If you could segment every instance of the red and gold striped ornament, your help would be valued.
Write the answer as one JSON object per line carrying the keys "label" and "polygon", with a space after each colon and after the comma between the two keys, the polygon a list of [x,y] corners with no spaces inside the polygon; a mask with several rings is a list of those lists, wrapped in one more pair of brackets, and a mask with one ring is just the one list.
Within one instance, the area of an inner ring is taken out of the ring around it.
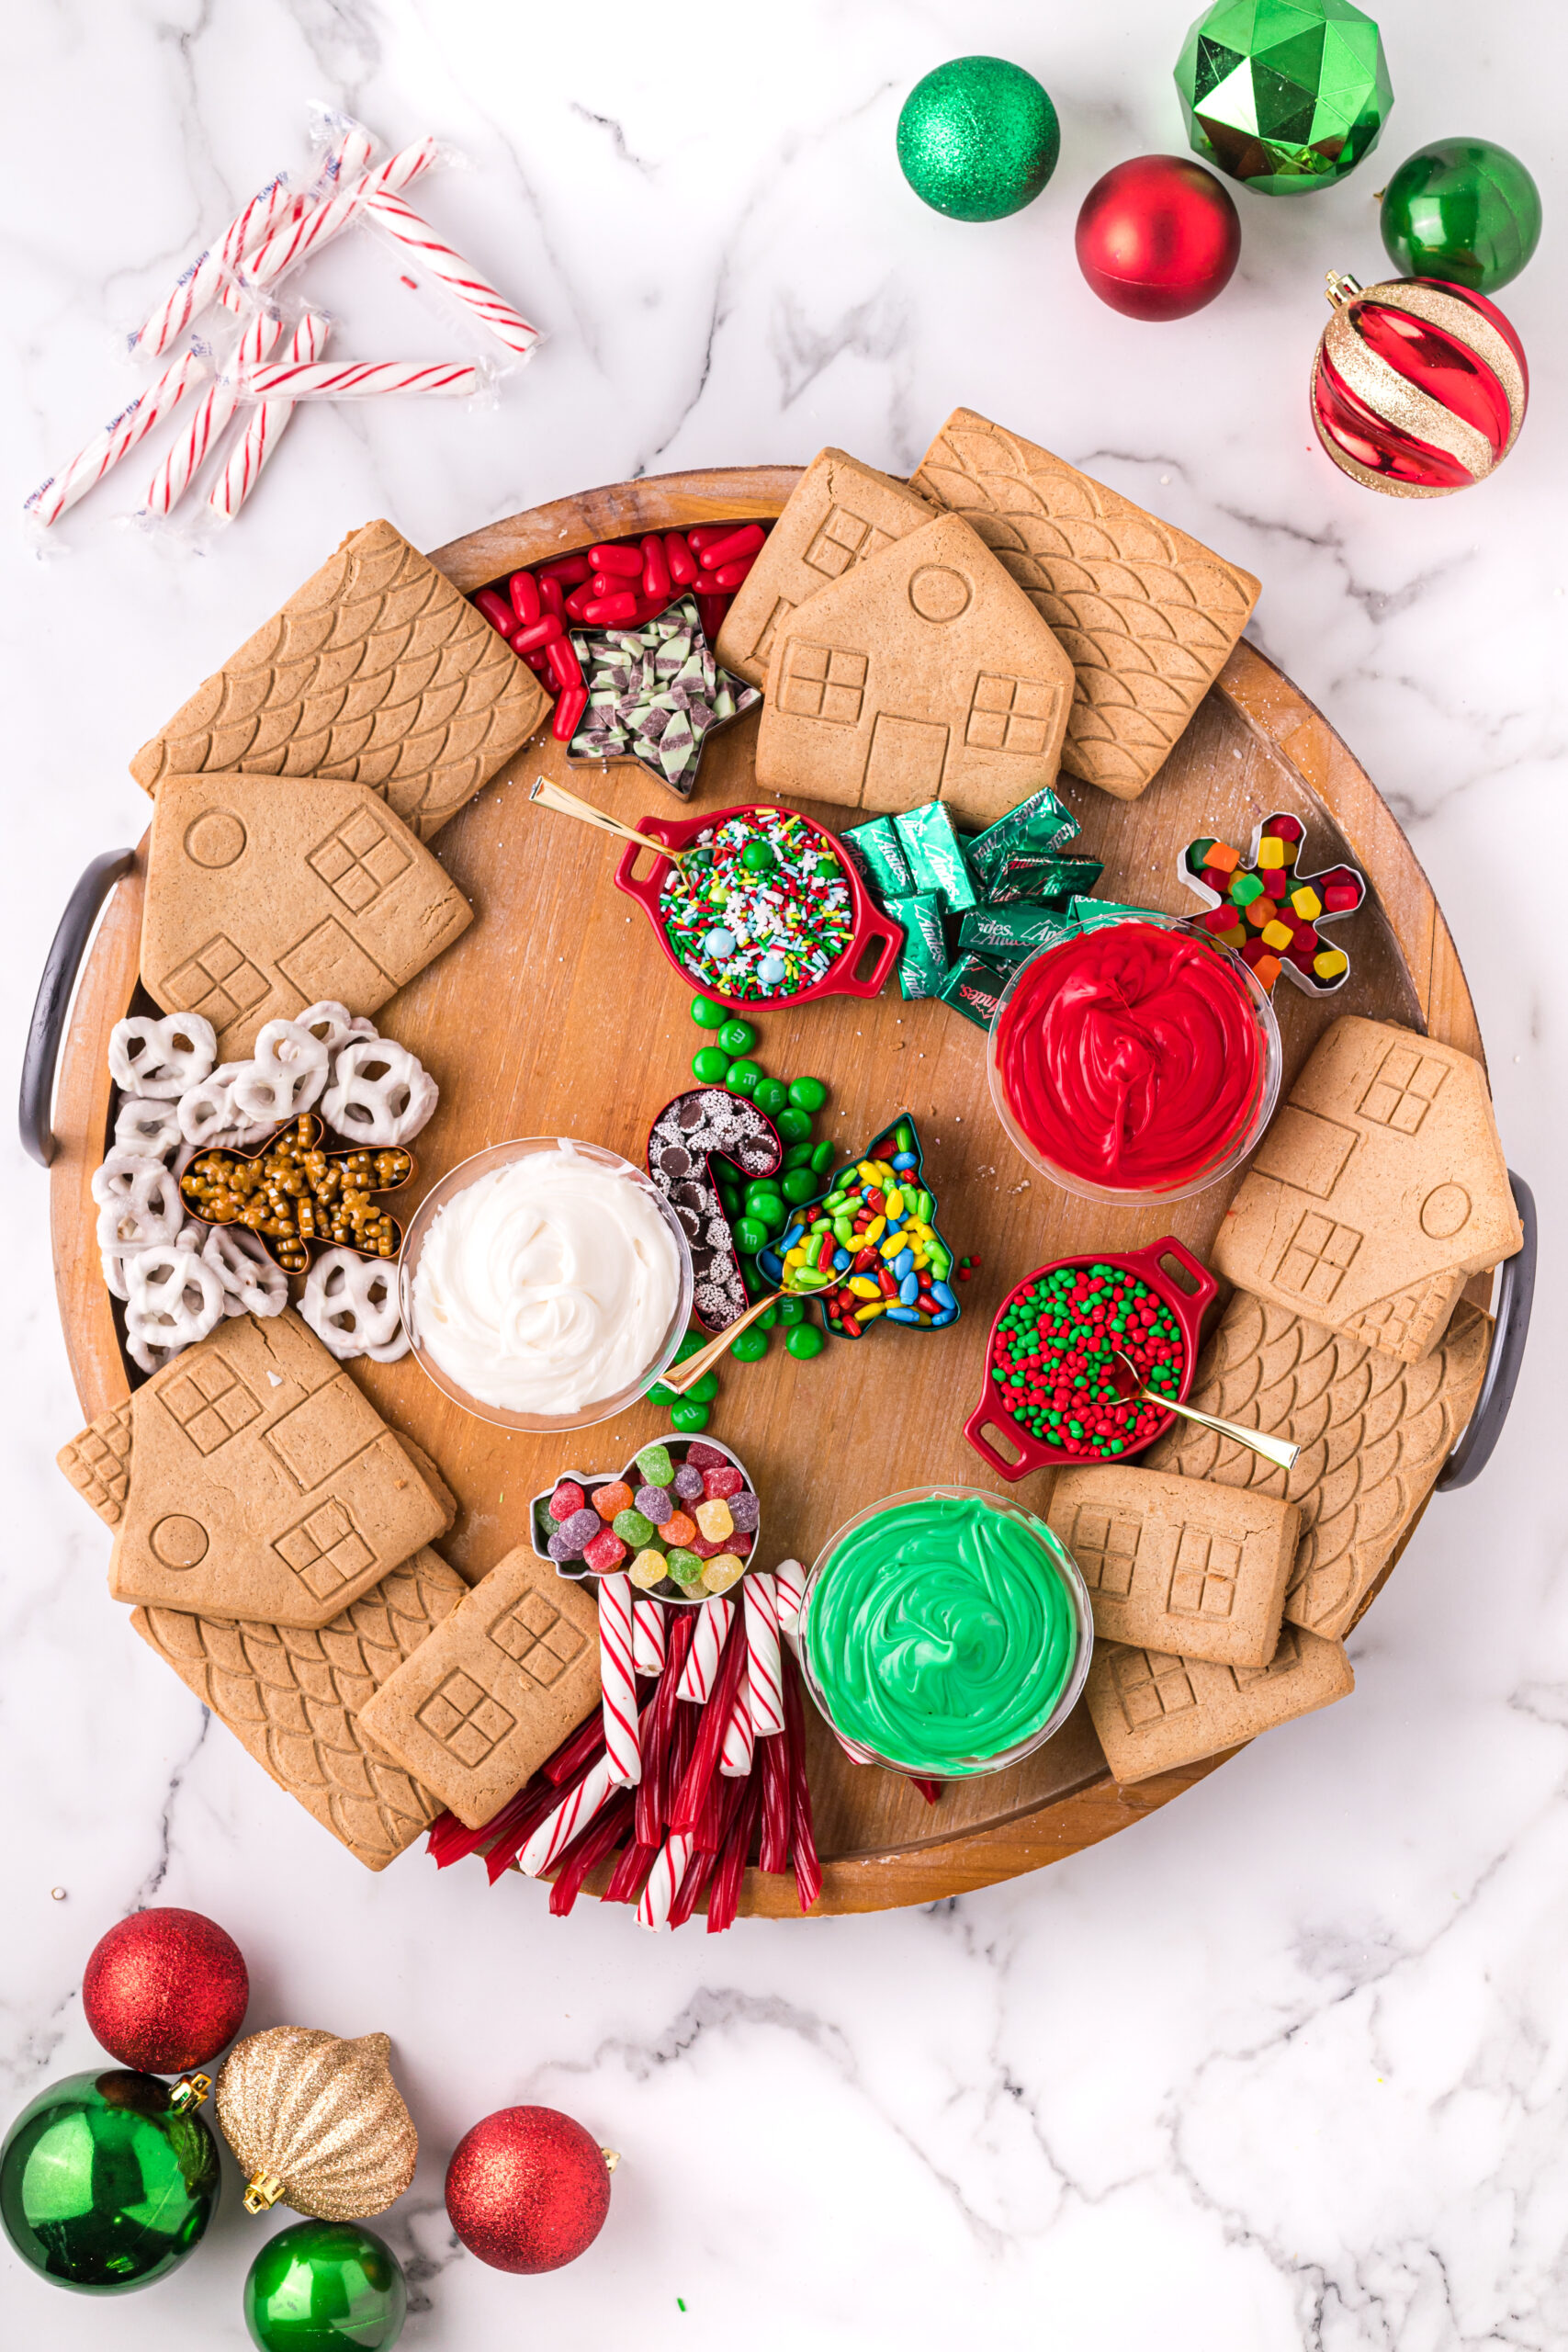
{"label": "red and gold striped ornament", "polygon": [[1463,288],[1427,278],[1383,282],[1363,288],[1354,277],[1330,272],[1326,286],[1334,314],[1320,342],[1313,368],[1311,397],[1314,425],[1324,448],[1344,473],[1369,489],[1397,497],[1433,498],[1463,489],[1491,474],[1512,449],[1524,420],[1529,396],[1528,363],[1517,334],[1495,305]]}

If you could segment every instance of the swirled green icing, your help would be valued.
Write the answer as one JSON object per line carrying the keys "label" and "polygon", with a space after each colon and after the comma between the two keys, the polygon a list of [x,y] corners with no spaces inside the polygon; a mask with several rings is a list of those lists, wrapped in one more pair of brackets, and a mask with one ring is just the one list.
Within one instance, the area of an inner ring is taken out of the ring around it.
{"label": "swirled green icing", "polygon": [[812,1585],[804,1638],[811,1674],[836,1727],[891,1763],[916,1773],[963,1774],[1032,1737],[1049,1718],[1073,1670],[1079,1642],[1072,1596],[1052,1556],[1053,1538],[978,1498],[933,1495],[881,1510],[840,1541]]}

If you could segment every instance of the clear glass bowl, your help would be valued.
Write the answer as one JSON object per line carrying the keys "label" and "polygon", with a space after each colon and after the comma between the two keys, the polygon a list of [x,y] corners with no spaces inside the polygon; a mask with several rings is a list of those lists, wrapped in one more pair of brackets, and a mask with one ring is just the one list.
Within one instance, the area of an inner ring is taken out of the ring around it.
{"label": "clear glass bowl", "polygon": [[[1282,1050],[1277,1019],[1269,997],[1243,960],[1227,948],[1205,942],[1208,951],[1227,964],[1252,1006],[1261,1046],[1258,1081],[1248,1115],[1228,1146],[1178,1186],[1131,1191],[1102,1187],[1051,1160],[1022,1129],[1009,1101],[1000,1069],[998,1041],[1007,1009],[1025,978],[1044,956],[1055,952],[1061,943],[1039,950],[1016,967],[1002,993],[987,1035],[987,1072],[993,1103],[1001,1125],[1018,1152],[1057,1187],[1078,1197],[1115,1205],[1137,1207],[1183,1200],[1202,1192],[1230,1174],[1258,1144],[1274,1111],[1281,1081]],[[1201,938],[1184,918],[1153,912],[1125,919]]]}
{"label": "clear glass bowl", "polygon": [[[693,1307],[694,1273],[689,1247],[674,1213],[643,1170],[609,1149],[571,1137],[532,1137],[500,1143],[463,1161],[442,1177],[424,1198],[407,1227],[399,1261],[400,1307],[413,1355],[431,1382],[473,1416],[495,1426],[523,1432],[544,1434],[579,1430],[611,1419],[642,1396],[669,1365],[686,1329]],[[413,1284],[423,1251],[437,1214],[457,1195],[490,1173],[528,1157],[558,1150],[567,1142],[584,1158],[636,1185],[648,1196],[671,1236],[678,1256],[677,1298],[671,1318],[653,1359],[637,1377],[616,1394],[554,1415],[513,1410],[478,1400],[457,1385],[421,1343],[414,1309]]]}
{"label": "clear glass bowl", "polygon": [[[1074,1556],[1043,1520],[995,1492],[948,1483],[939,1483],[900,1491],[879,1499],[847,1521],[822,1547],[807,1577],[800,1614],[796,1652],[807,1689],[837,1740],[852,1759],[902,1774],[939,1780],[967,1780],[1007,1770],[1037,1750],[1056,1733],[1076,1706],[1088,1675],[1095,1633],[1089,1592]],[[831,1557],[845,1539],[874,1517],[898,1507],[936,1498],[976,1500],[1025,1528],[1036,1539],[1049,1566],[1066,1588],[1076,1623],[1077,1645],[1072,1668],[1048,1717],[1031,1737],[994,1755],[960,1759],[941,1768],[882,1755],[841,1732],[812,1668],[807,1634],[812,1602]]]}

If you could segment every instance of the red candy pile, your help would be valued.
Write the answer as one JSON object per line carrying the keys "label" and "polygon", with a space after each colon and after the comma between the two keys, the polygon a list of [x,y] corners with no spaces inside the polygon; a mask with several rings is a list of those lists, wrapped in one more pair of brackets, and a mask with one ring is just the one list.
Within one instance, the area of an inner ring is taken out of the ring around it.
{"label": "red candy pile", "polygon": [[649,533],[637,541],[603,543],[512,574],[503,586],[478,590],[473,604],[557,696],[551,731],[557,740],[570,742],[587,706],[588,693],[570,636],[570,628],[637,628],[685,595],[694,597],[705,635],[712,645],[730,603],[764,542],[766,532],[760,523],[701,525],[686,531]]}

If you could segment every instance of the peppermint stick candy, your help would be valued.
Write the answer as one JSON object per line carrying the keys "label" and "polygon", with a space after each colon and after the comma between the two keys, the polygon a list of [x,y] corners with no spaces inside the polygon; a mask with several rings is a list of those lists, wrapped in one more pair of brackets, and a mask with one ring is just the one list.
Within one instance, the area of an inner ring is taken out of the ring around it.
{"label": "peppermint stick candy", "polygon": [[694,1840],[690,1833],[671,1833],[657,1855],[638,1904],[637,1917],[640,1926],[656,1930],[668,1926],[671,1905],[693,1857]]}
{"label": "peppermint stick candy", "polygon": [[25,511],[46,528],[90,490],[194,389],[212,373],[212,362],[205,351],[188,351],[134,398],[102,432],[95,436],[62,470],[47,479],[25,502]]}
{"label": "peppermint stick candy", "polygon": [[633,1600],[633,1660],[637,1674],[656,1679],[663,1670],[666,1653],[666,1630],[664,1613],[660,1601],[639,1595]]}
{"label": "peppermint stick candy", "polygon": [[723,1740],[718,1769],[722,1776],[741,1780],[750,1774],[753,1766],[755,1736],[746,1675],[744,1668],[732,1703]]}
{"label": "peppermint stick candy", "polygon": [[[254,404],[238,444],[232,449],[207,501],[210,512],[221,524],[232,521],[251,492],[293,415],[294,401],[274,397]],[[301,319],[284,356],[288,363],[300,364],[317,361],[324,350],[331,331],[329,322],[320,314],[307,311]]]}
{"label": "peppermint stick candy", "polygon": [[695,1631],[678,1687],[677,1697],[682,1700],[705,1704],[711,1694],[733,1611],[733,1602],[722,1595],[708,1598],[697,1612]]}
{"label": "peppermint stick candy", "polygon": [[[212,446],[232,416],[238,401],[230,380],[221,379],[209,389],[151,481],[142,503],[147,514],[166,515],[184,495]],[[249,320],[240,338],[234,360],[239,367],[257,364],[268,357],[282,334],[282,320],[270,312],[257,312]]]}
{"label": "peppermint stick candy", "polygon": [[617,1786],[633,1786],[640,1780],[641,1767],[633,1647],[633,1589],[624,1570],[600,1577],[597,1591],[603,1724],[611,1780]]}
{"label": "peppermint stick candy", "polygon": [[279,174],[256,193],[213,246],[204,251],[186,270],[171,292],[130,340],[129,348],[137,356],[149,357],[161,356],[214,300],[232,291],[233,273],[244,256],[306,206],[307,198],[289,189],[287,174]]}
{"label": "peppermint stick candy", "polygon": [[399,151],[375,171],[365,174],[304,216],[279,228],[249,255],[241,280],[254,294],[350,225],[363,219],[363,206],[371,197],[394,193],[428,171],[440,158],[435,140],[428,136],[409,148]]}
{"label": "peppermint stick candy", "polygon": [[510,351],[525,357],[540,339],[540,331],[527,321],[454,249],[438,238],[421,217],[398,196],[386,192],[367,199],[367,214],[423,264],[427,270]]}
{"label": "peppermint stick candy", "polygon": [[237,369],[231,379],[238,401],[256,401],[280,395],[291,400],[366,397],[396,392],[438,393],[459,397],[475,391],[490,380],[489,369],[477,364],[395,362],[306,364],[275,362]]}
{"label": "peppermint stick candy", "polygon": [[796,1631],[804,1595],[805,1573],[800,1563],[793,1558],[780,1564],[773,1574],[778,1620],[784,1632],[793,1634]]}
{"label": "peppermint stick candy", "polygon": [[747,1680],[751,1726],[755,1736],[763,1737],[782,1733],[784,1725],[778,1606],[774,1578],[762,1571],[745,1578],[741,1589],[744,1610],[747,1649]]}
{"label": "peppermint stick candy", "polygon": [[604,1756],[538,1826],[522,1849],[518,1866],[525,1874],[537,1876],[552,1866],[566,1848],[601,1810],[615,1788],[608,1755]]}
{"label": "peppermint stick candy", "polygon": [[[375,139],[359,124],[349,124],[338,134],[328,150],[316,181],[308,196],[301,198],[289,218],[301,216],[335,189],[344,178],[357,178],[367,169],[375,152]],[[248,297],[236,283],[232,275],[224,275],[218,288],[218,300],[232,312],[243,315],[248,308]],[[260,235],[254,242],[263,242]]]}

